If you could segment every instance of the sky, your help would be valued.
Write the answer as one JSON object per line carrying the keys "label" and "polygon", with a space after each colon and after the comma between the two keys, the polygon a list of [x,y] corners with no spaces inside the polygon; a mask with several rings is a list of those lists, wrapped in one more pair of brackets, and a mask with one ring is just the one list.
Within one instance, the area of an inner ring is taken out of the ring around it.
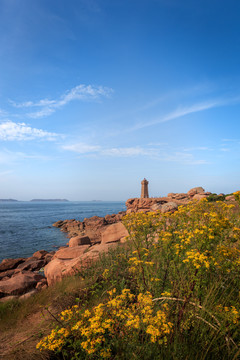
{"label": "sky", "polygon": [[33,198],[64,198],[75,201],[100,200],[124,200],[140,196],[141,180],[145,177],[149,182],[149,196],[165,196],[170,192],[187,192],[191,187],[199,186],[214,193],[230,193],[240,189],[240,2],[216,0],[39,0],[0,0],[0,198],[14,198],[20,200],[29,200]]}

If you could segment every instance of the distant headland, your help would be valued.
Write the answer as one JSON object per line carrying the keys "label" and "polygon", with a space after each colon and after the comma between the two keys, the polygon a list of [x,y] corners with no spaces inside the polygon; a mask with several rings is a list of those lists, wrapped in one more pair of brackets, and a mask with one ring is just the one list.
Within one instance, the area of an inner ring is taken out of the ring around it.
{"label": "distant headland", "polygon": [[0,199],[0,202],[18,202],[18,200],[14,199]]}
{"label": "distant headland", "polygon": [[33,202],[67,202],[70,200],[64,199],[33,199],[29,201]]}

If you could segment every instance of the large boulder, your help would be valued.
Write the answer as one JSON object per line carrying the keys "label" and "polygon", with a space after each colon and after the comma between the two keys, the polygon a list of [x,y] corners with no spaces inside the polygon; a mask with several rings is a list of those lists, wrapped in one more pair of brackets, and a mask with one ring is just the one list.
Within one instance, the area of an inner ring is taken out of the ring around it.
{"label": "large boulder", "polygon": [[0,281],[0,297],[2,297],[10,295],[20,295],[27,292],[30,289],[34,288],[37,283],[42,279],[45,278],[41,275],[36,273],[26,271],[26,272],[19,273],[15,274],[9,279]]}
{"label": "large boulder", "polygon": [[187,194],[188,194],[189,197],[193,197],[195,194],[204,194],[205,192],[205,190],[201,187],[196,187],[191,189],[190,189]]}
{"label": "large boulder", "polygon": [[162,205],[160,210],[161,210],[162,213],[170,212],[174,212],[175,211],[178,209],[178,205],[174,202],[169,202],[167,203]]}
{"label": "large boulder", "polygon": [[200,200],[204,198],[207,198],[209,196],[206,194],[196,194],[191,198],[194,200]]}
{"label": "large boulder", "polygon": [[228,201],[235,201],[235,199],[234,195],[229,195],[225,197],[225,200]]}
{"label": "large boulder", "polygon": [[[119,244],[115,243],[108,243],[106,244],[97,244],[89,248],[89,250],[84,253],[80,256],[76,258],[72,259],[66,259],[54,258],[51,262],[46,265],[44,269],[44,273],[47,279],[48,285],[52,285],[56,282],[61,281],[63,277],[73,275],[79,272],[83,267],[87,267],[97,260],[101,254],[106,253],[111,249],[115,248]],[[82,246],[78,248],[82,248]]]}
{"label": "large boulder", "polygon": [[69,241],[69,247],[74,247],[84,245],[91,245],[91,242],[89,237],[87,236],[78,236],[71,238]]}
{"label": "large boulder", "polygon": [[170,202],[172,201],[162,204],[160,203],[155,203],[155,204],[151,206],[151,210],[154,211],[161,211],[163,213],[169,212],[173,212],[178,209],[178,205],[174,202]]}
{"label": "large boulder", "polygon": [[109,243],[116,242],[120,241],[120,239],[129,235],[128,231],[127,230],[124,225],[120,222],[114,224],[108,225],[106,229],[102,234],[102,239],[101,244],[105,244]]}
{"label": "large boulder", "polygon": [[161,210],[163,204],[159,203],[156,203],[152,205],[150,209],[152,211],[157,211]]}
{"label": "large boulder", "polygon": [[81,257],[77,257],[79,258],[69,259],[65,259],[65,260],[57,258],[54,258],[51,262],[46,265],[44,269],[44,273],[47,279],[47,282],[49,286],[63,279],[63,277],[73,275],[81,268],[81,264],[82,262]]}
{"label": "large boulder", "polygon": [[[54,254],[53,259],[57,259],[56,258],[64,260],[68,259],[72,259],[76,258],[80,256],[88,249],[90,245],[81,245],[83,246],[79,246],[63,248],[59,250]],[[52,259],[49,264],[53,261]]]}

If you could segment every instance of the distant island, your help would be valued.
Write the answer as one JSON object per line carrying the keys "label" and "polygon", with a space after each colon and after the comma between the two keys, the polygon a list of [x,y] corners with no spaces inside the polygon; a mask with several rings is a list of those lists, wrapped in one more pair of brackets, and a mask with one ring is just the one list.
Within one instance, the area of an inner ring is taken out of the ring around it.
{"label": "distant island", "polygon": [[18,202],[18,200],[14,199],[0,199],[0,202]]}
{"label": "distant island", "polygon": [[67,202],[70,200],[64,199],[33,199],[29,201],[33,202]]}

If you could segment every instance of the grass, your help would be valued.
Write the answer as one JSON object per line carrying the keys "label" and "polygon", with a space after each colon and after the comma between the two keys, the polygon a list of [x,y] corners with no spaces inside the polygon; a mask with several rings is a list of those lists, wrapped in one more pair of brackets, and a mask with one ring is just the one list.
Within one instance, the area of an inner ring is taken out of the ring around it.
{"label": "grass", "polygon": [[[25,342],[24,350],[18,347],[11,359],[77,359],[167,359],[171,360],[192,359],[201,360],[222,359],[231,360],[240,358],[240,333],[239,329],[240,313],[239,295],[240,277],[240,212],[238,206],[227,205],[223,202],[203,200],[180,208],[173,214],[150,213],[146,214],[131,214],[123,220],[129,232],[129,241],[123,246],[111,251],[92,266],[39,293],[23,302],[12,302],[0,305],[0,332],[21,330],[21,324],[27,326],[29,317],[44,315],[32,338]],[[40,340],[41,351],[33,349]]]}

